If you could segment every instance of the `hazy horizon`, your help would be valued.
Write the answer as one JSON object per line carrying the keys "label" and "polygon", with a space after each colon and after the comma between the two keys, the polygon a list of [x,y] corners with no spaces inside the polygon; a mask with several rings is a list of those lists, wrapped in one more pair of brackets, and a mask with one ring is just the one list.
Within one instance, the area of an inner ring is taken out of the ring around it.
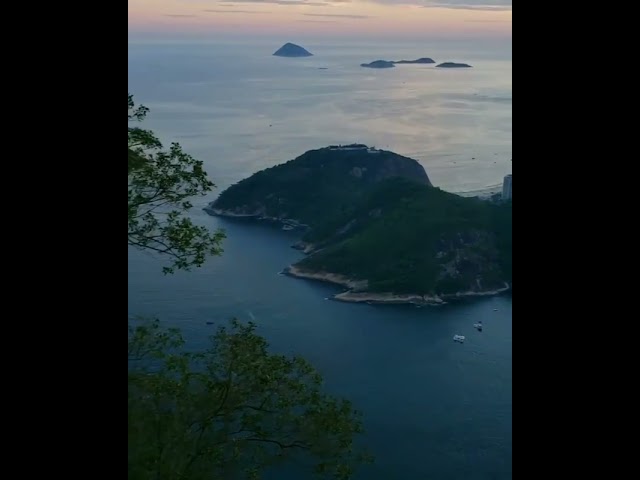
{"label": "hazy horizon", "polygon": [[[288,59],[271,56],[283,41],[247,41],[238,41],[129,43],[129,89],[136,101],[152,108],[145,123],[166,143],[177,140],[191,154],[204,161],[205,168],[219,187],[206,201],[210,201],[224,188],[257,171],[294,158],[308,150],[336,143],[366,143],[416,159],[423,165],[434,184],[446,190],[462,192],[481,189],[501,183],[504,175],[511,172],[511,54],[483,48],[475,42],[339,42],[299,42],[315,56],[301,59]],[[459,61],[472,64],[475,68],[443,71],[428,65],[406,65],[383,71],[361,68],[360,63],[380,58],[394,60],[426,57],[441,61]]]}
{"label": "hazy horizon", "polygon": [[346,38],[393,38],[402,39],[449,38],[502,39],[510,42],[512,33],[512,0],[267,0],[130,0],[128,4],[129,35],[216,35],[311,36],[326,39],[339,37]]}
{"label": "hazy horizon", "polygon": [[490,38],[422,38],[396,37],[392,38],[368,37],[335,37],[327,38],[322,36],[275,34],[258,35],[254,34],[217,34],[177,33],[129,32],[128,45],[132,47],[145,45],[168,46],[190,45],[195,46],[250,46],[264,51],[260,52],[270,55],[286,43],[294,43],[307,49],[316,57],[322,57],[325,48],[361,49],[373,55],[395,48],[401,57],[408,51],[421,51],[420,56],[440,57],[441,52],[460,51],[460,56],[468,60],[479,58],[486,59],[512,60],[512,40]]}

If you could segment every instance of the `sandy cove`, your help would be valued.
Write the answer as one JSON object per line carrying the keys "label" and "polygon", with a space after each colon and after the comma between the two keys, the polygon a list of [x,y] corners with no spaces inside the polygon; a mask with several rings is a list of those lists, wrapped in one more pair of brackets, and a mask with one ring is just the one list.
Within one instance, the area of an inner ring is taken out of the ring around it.
{"label": "sandy cove", "polygon": [[432,296],[415,294],[408,294],[378,293],[365,291],[368,283],[366,280],[360,281],[353,280],[339,274],[324,272],[311,272],[305,271],[294,265],[292,265],[285,269],[284,273],[294,277],[315,280],[342,286],[351,290],[336,294],[332,298],[339,301],[358,303],[381,304],[403,304],[426,305],[444,305],[448,299],[461,299],[469,297],[488,296],[496,295],[507,291],[510,287],[506,282],[502,288],[496,290],[459,292],[455,294],[437,295]]}
{"label": "sandy cove", "polygon": [[361,291],[367,288],[368,284],[367,280],[361,281],[353,280],[339,274],[324,272],[313,272],[305,271],[294,265],[291,265],[284,270],[284,273],[297,278],[311,279],[338,285],[357,291]]}
{"label": "sandy cove", "polygon": [[405,294],[380,293],[364,292],[355,292],[347,291],[333,296],[333,299],[340,301],[356,303],[381,304],[402,304],[425,305],[444,305],[446,302],[438,296],[433,296]]}
{"label": "sandy cove", "polygon": [[255,213],[251,214],[245,214],[237,213],[229,211],[213,208],[209,206],[205,206],[204,210],[213,215],[224,217],[239,218],[258,218],[259,214]]}
{"label": "sandy cove", "polygon": [[[503,287],[495,290],[458,292],[454,294],[433,295],[407,294],[396,294],[385,292],[367,292],[368,280],[353,280],[343,275],[326,272],[313,272],[305,271],[292,264],[282,272],[293,277],[320,281],[348,288],[348,291],[336,294],[332,297],[334,300],[353,303],[386,304],[440,305],[447,304],[446,300],[495,295],[502,293],[511,288],[506,282]],[[241,214],[209,207],[205,208],[208,212],[218,216],[266,219],[283,223],[288,220],[265,217],[257,213],[251,214]],[[298,242],[294,247],[308,254],[315,250],[315,245]],[[303,225],[298,223],[299,227]]]}

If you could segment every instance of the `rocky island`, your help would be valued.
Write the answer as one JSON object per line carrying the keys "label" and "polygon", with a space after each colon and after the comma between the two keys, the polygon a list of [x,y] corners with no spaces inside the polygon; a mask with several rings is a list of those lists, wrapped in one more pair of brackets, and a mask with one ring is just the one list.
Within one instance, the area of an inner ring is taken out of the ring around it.
{"label": "rocky island", "polygon": [[395,64],[432,64],[436,62],[432,59],[427,57],[423,57],[415,60],[403,60],[392,62]]}
{"label": "rocky island", "polygon": [[435,66],[437,67],[435,68],[470,68],[473,66],[463,63],[448,62],[444,62]]}
{"label": "rocky island", "polygon": [[378,60],[368,63],[363,63],[359,66],[367,68],[390,68],[395,67],[396,64],[432,64],[436,62],[432,59],[427,57],[423,57],[415,60],[404,60],[396,61]]}
{"label": "rocky island", "polygon": [[498,293],[508,289],[511,282],[511,236],[512,215],[511,202],[496,204],[475,198],[467,198],[445,192],[433,186],[424,168],[414,159],[359,144],[334,146],[309,151],[293,160],[261,171],[230,187],[205,209],[209,214],[234,217],[247,217],[280,223],[287,229],[299,228],[303,231],[301,241],[295,246],[308,255],[284,271],[293,276],[329,282],[343,286],[347,290],[334,296],[336,300],[373,303],[443,304],[450,299]]}
{"label": "rocky island", "polygon": [[394,62],[382,60],[378,60],[368,63],[363,63],[359,66],[369,68],[375,68],[379,69],[386,68],[390,68],[395,67],[395,66]]}
{"label": "rocky island", "polygon": [[313,56],[313,54],[309,52],[301,46],[291,43],[287,43],[279,49],[273,53],[274,56],[289,57],[304,57]]}

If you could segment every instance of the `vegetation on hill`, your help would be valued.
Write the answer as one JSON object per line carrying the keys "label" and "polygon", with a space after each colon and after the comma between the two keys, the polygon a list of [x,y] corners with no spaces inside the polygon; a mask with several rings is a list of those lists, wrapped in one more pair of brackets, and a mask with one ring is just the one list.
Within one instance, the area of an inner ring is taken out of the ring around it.
{"label": "vegetation on hill", "polygon": [[[294,160],[259,172],[226,190],[211,206],[214,213],[241,213],[280,219],[294,219],[309,226],[303,237],[304,242],[312,245],[313,253],[297,264],[303,271],[340,274],[350,279],[368,281],[366,291],[428,295],[491,291],[504,287],[505,282],[511,282],[511,204],[498,204],[451,194],[432,187],[426,173],[417,161],[388,152],[372,155],[366,151],[345,151],[326,148],[308,152]],[[395,168],[389,168],[389,158],[394,161]]]}
{"label": "vegetation on hill", "polygon": [[[380,292],[430,294],[452,294],[457,292],[489,290],[502,287],[505,281],[510,281],[510,259],[511,207],[498,205],[473,198],[465,198],[433,188],[396,178],[386,180],[355,208],[356,212],[350,220],[351,228],[347,234],[321,239],[325,246],[300,262],[298,266],[306,270],[337,273],[352,279],[368,281],[367,291]],[[322,233],[326,234],[331,228],[326,228]]]}
{"label": "vegetation on hill", "polygon": [[327,148],[310,151],[291,161],[261,171],[225,190],[210,207],[232,213],[284,219],[294,219],[303,224],[314,226],[329,222],[339,213],[352,211],[353,206],[365,198],[369,190],[385,178],[393,176],[402,176],[424,184],[430,184],[427,174],[417,161],[386,151],[369,152],[365,146],[358,150],[342,150]]}

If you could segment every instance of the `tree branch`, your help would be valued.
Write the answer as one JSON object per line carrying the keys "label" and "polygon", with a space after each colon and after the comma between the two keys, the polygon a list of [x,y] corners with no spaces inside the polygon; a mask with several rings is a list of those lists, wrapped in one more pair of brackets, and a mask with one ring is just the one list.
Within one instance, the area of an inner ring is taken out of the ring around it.
{"label": "tree branch", "polygon": [[261,438],[257,437],[251,437],[249,438],[244,438],[243,441],[260,442],[269,443],[278,445],[281,449],[294,448],[309,449],[309,446],[301,442],[295,441],[289,444],[285,444],[277,440]]}

